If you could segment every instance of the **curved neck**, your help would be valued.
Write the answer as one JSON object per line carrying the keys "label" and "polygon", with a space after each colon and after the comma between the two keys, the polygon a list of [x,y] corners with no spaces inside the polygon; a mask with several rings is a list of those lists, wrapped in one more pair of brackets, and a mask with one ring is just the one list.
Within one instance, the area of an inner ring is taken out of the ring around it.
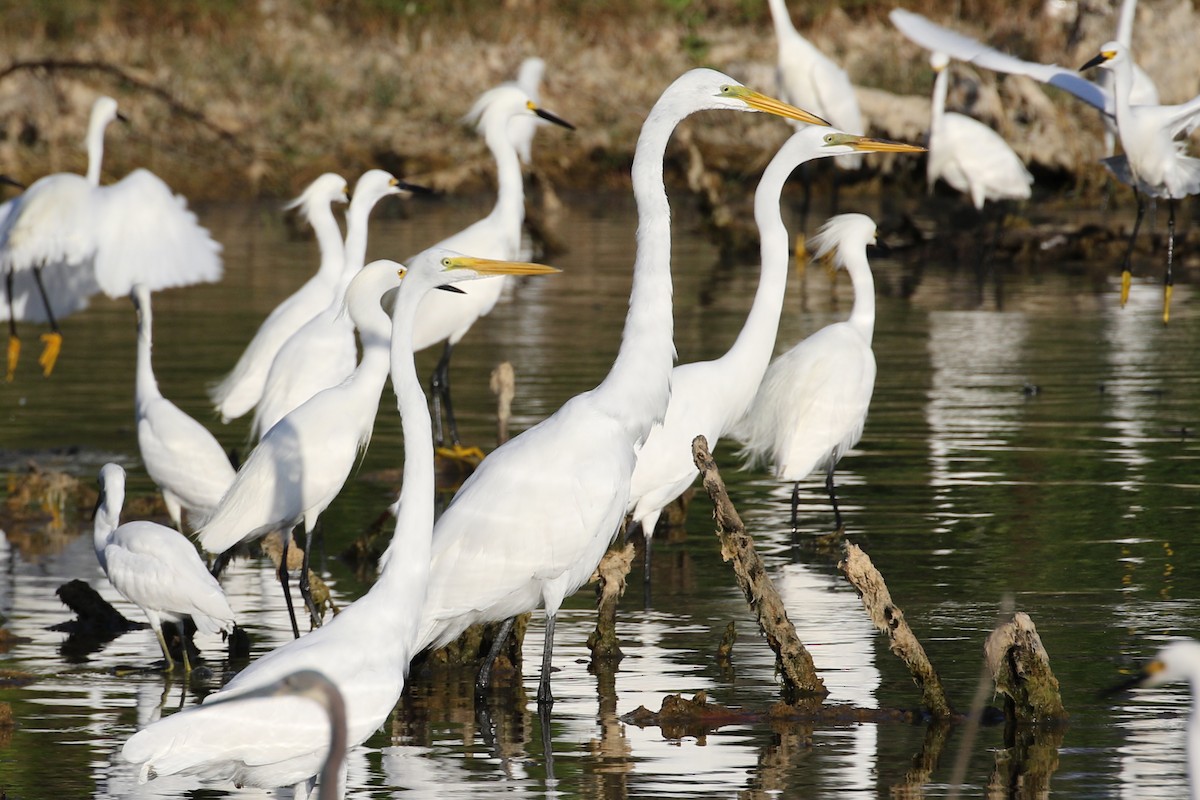
{"label": "curved neck", "polygon": [[102,488],[100,503],[97,508],[93,522],[93,541],[97,557],[103,567],[107,572],[107,565],[104,551],[112,534],[119,525],[119,514],[124,498],[124,490],[122,486],[118,488]]}
{"label": "curved neck", "polygon": [[[498,195],[496,204],[489,216],[503,220],[506,224],[506,229],[513,231],[518,242],[525,213],[523,179],[519,159],[515,148],[508,133],[508,122],[510,117],[506,116],[497,124],[488,125],[486,129],[485,141],[496,162]],[[516,257],[515,253],[510,257]]]}
{"label": "curved neck", "polygon": [[363,198],[358,202],[357,196],[350,204],[347,214],[347,228],[344,246],[344,261],[342,265],[340,293],[334,302],[341,303],[341,297],[352,278],[357,274],[364,264],[366,259],[369,216],[379,198]]}
{"label": "curved neck", "polygon": [[842,250],[842,256],[845,267],[850,276],[855,295],[854,303],[848,322],[862,333],[867,342],[872,341],[875,315],[875,299],[873,277],[865,252],[865,246],[857,246],[850,250]]}
{"label": "curved neck", "polygon": [[139,404],[153,398],[161,396],[153,371],[152,362],[152,315],[149,302],[139,304],[138,320],[136,381],[136,399]]}
{"label": "curved neck", "polygon": [[322,203],[316,208],[310,210],[308,220],[315,233],[321,258],[317,274],[332,281],[342,272],[345,254],[344,252],[345,244],[331,205]]}
{"label": "curved neck", "polygon": [[1121,6],[1116,31],[1115,39],[1127,48],[1131,48],[1133,24],[1135,20],[1137,5],[1137,0],[1124,0]]}
{"label": "curved neck", "polygon": [[94,117],[90,120],[85,142],[88,159],[88,167],[86,177],[89,184],[94,187],[99,186],[104,146],[104,136],[108,121],[100,117]]}
{"label": "curved neck", "polygon": [[797,34],[784,0],[768,0],[768,4],[773,21],[777,40],[781,49],[784,47],[785,37]]}
{"label": "curved neck", "polygon": [[945,112],[945,107],[948,91],[948,67],[937,72],[933,89],[931,113],[931,136],[942,129]]}

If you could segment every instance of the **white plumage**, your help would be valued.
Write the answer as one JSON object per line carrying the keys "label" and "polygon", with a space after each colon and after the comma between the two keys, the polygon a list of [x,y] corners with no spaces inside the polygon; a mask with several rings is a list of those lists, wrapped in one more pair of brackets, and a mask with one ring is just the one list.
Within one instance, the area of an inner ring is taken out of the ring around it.
{"label": "white plumage", "polygon": [[[103,466],[99,474],[100,496],[94,520],[94,544],[98,561],[113,587],[124,597],[143,611],[155,632],[169,669],[174,666],[161,630],[162,621],[181,623],[183,616],[190,616],[202,633],[231,632],[235,624],[234,614],[218,582],[209,573],[193,545],[179,532],[153,522],[133,521],[118,525],[125,494],[125,470],[116,464],[110,463]],[[184,648],[185,668],[191,669]]]}
{"label": "white plumage", "polygon": [[231,372],[209,392],[223,423],[242,416],[253,408],[261,398],[269,369],[280,348],[299,328],[329,306],[334,298],[344,261],[344,242],[332,209],[332,203],[348,201],[347,183],[340,175],[325,173],[319,177],[297,198],[286,207],[297,209],[310,223],[316,235],[320,256],[319,270],[301,287],[277,306],[262,323]]}
{"label": "white plumage", "polygon": [[176,528],[183,531],[181,509],[186,509],[193,528],[203,525],[233,481],[235,472],[222,447],[208,430],[161,394],[152,368],[152,314],[150,292],[143,284],[135,284],[131,296],[138,318],[136,390],[135,397],[138,443],[145,469],[162,493],[169,514]]}
{"label": "white plumage", "polygon": [[875,222],[863,214],[843,214],[830,219],[810,242],[815,259],[835,255],[837,265],[849,272],[856,296],[849,319],[820,329],[774,360],[767,369],[755,399],[733,434],[745,444],[743,452],[749,462],[772,464],[776,477],[795,483],[792,501],[792,525],[796,528],[798,482],[817,470],[824,470],[839,529],[842,524],[833,493],[833,471],[839,459],[861,438],[876,376],[876,362],[871,348],[875,311],[873,281],[865,250],[877,239]]}

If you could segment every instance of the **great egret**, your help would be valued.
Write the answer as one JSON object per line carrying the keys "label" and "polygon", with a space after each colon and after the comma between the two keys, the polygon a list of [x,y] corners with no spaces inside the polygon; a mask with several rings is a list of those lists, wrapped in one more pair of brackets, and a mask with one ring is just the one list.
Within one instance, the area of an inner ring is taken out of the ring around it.
{"label": "great egret", "polygon": [[[210,575],[194,547],[180,532],[149,521],[131,521],[119,526],[119,518],[125,495],[125,470],[114,462],[103,465],[99,474],[100,493],[94,518],[94,544],[98,561],[113,587],[146,615],[162,649],[168,670],[175,667],[161,629],[163,620],[180,624],[183,616],[190,616],[202,633],[231,632],[235,624],[234,614],[218,582]],[[185,644],[183,655],[185,673],[191,670]]]}
{"label": "great egret", "polygon": [[745,413],[755,395],[771,357],[777,331],[789,266],[789,237],[780,212],[780,199],[784,184],[797,166],[813,159],[868,152],[923,152],[921,147],[856,136],[819,127],[805,126],[784,144],[764,171],[755,195],[754,213],[761,240],[761,268],[759,285],[744,326],[731,348],[719,359],[676,366],[672,372],[670,401],[662,424],[655,425],[637,453],[637,465],[631,480],[630,515],[645,537],[645,579],[649,581],[650,545],[661,511],[692,484],[698,472],[692,457],[691,442],[698,435],[703,435],[715,451],[718,442]]}
{"label": "great egret", "polygon": [[[478,125],[496,162],[498,186],[498,200],[489,215],[439,243],[435,246],[484,258],[510,260],[518,258],[525,211],[523,178],[515,144],[510,134],[512,122],[520,118],[542,119],[572,130],[571,124],[538,107],[523,90],[512,84],[503,84],[483,93],[469,116],[479,114]],[[418,351],[444,341],[443,352],[431,379],[430,393],[433,398],[436,442],[439,447],[444,445],[447,432],[452,446],[445,454],[455,457],[481,456],[478,449],[461,447],[450,397],[449,365],[453,349],[478,318],[489,313],[499,299],[506,279],[498,277],[468,285],[456,293],[439,292],[428,295],[419,311],[415,326],[414,343]],[[442,422],[443,407],[448,431],[443,433]]]}
{"label": "great egret", "polygon": [[[569,399],[555,414],[494,450],[466,481],[436,524],[428,595],[419,641],[421,646],[443,647],[473,623],[505,620],[543,605],[547,618],[538,700],[551,704],[550,677],[555,616],[563,600],[587,581],[615,534],[626,510],[637,447],[666,412],[674,354],[670,262],[670,211],[663,181],[663,160],[667,142],[677,123],[692,113],[707,109],[761,111],[816,124],[827,124],[818,117],[752,91],[716,71],[697,68],[678,78],[657,101],[643,125],[635,153],[632,174],[639,221],[632,293],[619,353],[607,377],[594,389]],[[507,623],[492,652],[497,653],[507,633]]]}
{"label": "great egret", "polygon": [[837,530],[843,529],[832,477],[838,460],[861,438],[874,385],[877,367],[871,345],[875,319],[874,286],[865,248],[877,240],[875,221],[863,214],[845,214],[832,217],[809,242],[816,260],[834,254],[837,265],[848,271],[856,295],[849,319],[823,327],[771,362],[752,404],[732,434],[743,442],[746,461],[772,464],[777,477],[794,483],[791,505],[792,535],[798,531],[799,482],[817,469],[824,469]]}
{"label": "great egret", "polygon": [[950,61],[946,54],[935,52],[930,55],[930,64],[936,74],[933,91],[927,169],[927,181],[931,189],[938,179],[942,179],[954,189],[967,195],[977,210],[982,210],[986,201],[1029,199],[1031,195],[1032,176],[1019,157],[997,132],[986,125],[966,115],[944,111],[948,88],[948,68]]}
{"label": "great egret", "polygon": [[1098,66],[1113,73],[1114,81],[1115,117],[1124,155],[1106,159],[1106,163],[1118,178],[1132,186],[1138,205],[1137,216],[1124,257],[1122,277],[1122,305],[1126,301],[1131,280],[1132,251],[1145,210],[1143,195],[1167,199],[1169,208],[1167,260],[1164,282],[1163,321],[1168,323],[1173,283],[1174,230],[1176,201],[1200,192],[1200,159],[1184,155],[1185,143],[1176,141],[1177,137],[1188,134],[1200,124],[1200,95],[1181,105],[1132,105],[1130,98],[1133,83],[1132,60],[1126,47],[1114,40],[1102,46],[1100,53],[1081,67],[1080,72]]}
{"label": "great egret", "polygon": [[336,288],[329,294],[326,307],[301,326],[280,348],[270,366],[256,410],[251,429],[252,439],[261,437],[289,412],[323,389],[337,385],[347,378],[355,368],[357,353],[352,322],[343,312],[345,289],[365,263],[367,244],[369,215],[379,200],[414,188],[382,170],[372,169],[363,174],[357,183],[347,213],[347,229],[342,263]]}
{"label": "great egret", "polygon": [[[538,274],[556,271],[540,265],[497,263],[432,249],[412,261],[402,281],[395,308],[391,347],[391,372],[402,422],[406,454],[394,537],[382,560],[379,578],[367,593],[324,626],[261,657],[232,679],[222,692],[209,696],[203,704],[164,718],[130,737],[121,753],[126,760],[141,765],[140,780],[178,773],[257,787],[296,786],[296,797],[308,797],[313,777],[327,756],[321,733],[329,728],[324,713],[309,703],[283,696],[257,702],[251,714],[240,703],[222,702],[260,689],[301,668],[323,672],[345,697],[346,747],[360,744],[386,721],[403,689],[409,662],[417,651],[416,640],[429,569],[435,493],[431,420],[412,356],[412,321],[423,295],[432,288],[495,274]],[[393,272],[403,268],[392,262]]]}
{"label": "great egret", "polygon": [[298,209],[311,225],[315,233],[320,254],[320,263],[317,273],[295,292],[278,305],[262,323],[231,372],[210,390],[210,397],[224,422],[241,417],[252,409],[261,398],[269,369],[278,351],[290,336],[329,305],[337,288],[344,260],[344,242],[331,206],[336,202],[347,202],[349,198],[345,179],[333,173],[325,173],[312,182],[301,195],[285,207]]}
{"label": "great egret", "polygon": [[138,169],[113,185],[99,186],[104,133],[109,122],[118,117],[116,100],[102,96],[94,102],[87,134],[88,169],[86,177],[64,172],[43,177],[14,199],[0,226],[0,269],[4,269],[7,300],[2,311],[9,317],[8,376],[11,381],[19,357],[20,345],[15,326],[16,319],[50,323],[51,331],[41,336],[46,346],[39,360],[45,375],[50,375],[63,342],[57,319],[84,308],[92,294],[101,291],[114,298],[128,295],[134,283],[144,283],[151,291],[221,279],[220,245],[201,227],[181,196],[176,196],[162,180],[145,169]]}
{"label": "great egret", "polygon": [[1181,639],[1172,642],[1160,649],[1153,660],[1142,668],[1137,675],[1110,690],[1114,693],[1137,687],[1153,687],[1175,682],[1188,682],[1192,695],[1192,705],[1186,731],[1187,773],[1190,790],[1189,795],[1193,800],[1200,800],[1200,643],[1192,639]]}
{"label": "great egret", "polygon": [[222,447],[206,428],[161,395],[154,373],[151,360],[153,324],[150,291],[142,284],[135,284],[131,296],[138,318],[137,331],[136,411],[138,444],[146,470],[161,492],[171,519],[176,528],[182,531],[182,509],[186,509],[193,527],[199,527],[212,512],[234,479],[235,472]]}
{"label": "great egret", "polygon": [[214,571],[219,573],[231,556],[231,549],[277,530],[283,532],[284,552],[279,572],[295,636],[299,635],[287,582],[286,552],[292,529],[303,522],[305,530],[304,557],[299,586],[315,627],[322,621],[309,592],[308,571],[312,534],[320,515],[338,495],[371,437],[382,390],[387,379],[391,320],[380,304],[382,296],[400,281],[392,261],[376,261],[359,272],[346,290],[345,302],[352,325],[358,329],[363,351],[361,360],[349,377],[339,384],[319,391],[273,425],[250,453],[210,518],[198,531],[198,541],[206,551],[220,555]]}

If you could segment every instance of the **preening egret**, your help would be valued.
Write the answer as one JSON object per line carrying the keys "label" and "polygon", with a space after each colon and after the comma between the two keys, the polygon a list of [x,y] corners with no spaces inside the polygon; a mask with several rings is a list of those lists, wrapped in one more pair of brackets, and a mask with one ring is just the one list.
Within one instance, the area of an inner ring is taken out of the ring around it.
{"label": "preening egret", "polygon": [[222,447],[208,430],[161,394],[153,370],[151,357],[153,325],[150,292],[144,285],[136,283],[130,295],[138,317],[136,392],[136,412],[138,443],[146,471],[161,491],[171,519],[176,528],[182,531],[182,509],[186,509],[193,527],[199,527],[215,509],[222,496],[234,480],[235,472]]}
{"label": "preening egret", "polygon": [[280,348],[270,366],[256,410],[251,430],[252,439],[261,437],[289,412],[323,389],[337,385],[347,378],[355,368],[357,356],[353,324],[343,311],[346,288],[365,263],[367,244],[369,215],[379,200],[414,188],[385,171],[374,169],[363,174],[357,183],[347,213],[347,230],[339,280],[324,309],[301,326]]}
{"label": "preening egret", "polygon": [[163,181],[145,169],[138,169],[113,185],[99,186],[105,127],[118,116],[116,100],[102,96],[94,102],[87,135],[88,169],[86,177],[67,173],[44,176],[11,201],[9,212],[0,224],[0,267],[5,273],[6,303],[1,311],[9,317],[8,377],[11,381],[19,356],[20,345],[15,326],[16,319],[50,323],[52,332],[42,335],[46,347],[38,360],[47,376],[53,370],[62,342],[57,319],[84,308],[92,294],[101,291],[114,298],[128,295],[134,283],[144,283],[151,291],[221,279],[220,245],[201,227],[181,196],[174,195]]}
{"label": "preening egret", "polygon": [[[498,200],[489,215],[437,244],[438,247],[490,259],[512,260],[518,258],[525,211],[523,177],[510,126],[517,119],[542,119],[573,130],[571,124],[538,107],[523,90],[512,84],[504,84],[483,93],[468,116],[479,115],[478,125],[496,162],[498,186]],[[446,443],[441,421],[443,407],[451,446],[446,454],[457,457],[481,456],[477,449],[461,447],[450,397],[449,365],[453,349],[478,318],[489,313],[500,297],[506,278],[498,277],[465,286],[459,293],[438,292],[427,295],[418,315],[413,340],[418,351],[444,341],[443,353],[432,376],[430,391],[434,403],[435,439],[439,447]]]}
{"label": "preening egret", "polygon": [[339,384],[322,390],[292,410],[267,431],[245,461],[211,517],[198,531],[199,542],[206,551],[221,555],[214,570],[219,573],[232,554],[231,549],[277,530],[283,531],[284,553],[279,570],[295,636],[300,636],[287,585],[286,553],[292,530],[303,521],[305,529],[304,557],[299,585],[314,626],[320,626],[321,616],[312,600],[307,580],[312,533],[319,517],[340,492],[370,438],[389,367],[388,354],[392,322],[380,303],[382,296],[400,282],[393,261],[377,261],[360,271],[346,289],[345,305],[362,341],[362,359],[348,378]]}
{"label": "preening egret", "polygon": [[337,288],[344,261],[344,242],[332,209],[332,202],[348,202],[347,183],[340,175],[325,173],[312,182],[300,196],[285,207],[296,208],[310,223],[315,233],[320,254],[320,263],[317,273],[273,310],[263,322],[230,373],[210,390],[210,396],[224,423],[243,416],[257,404],[262,395],[268,372],[275,357],[285,341],[303,325],[329,306]]}
{"label": "preening egret", "polygon": [[789,265],[789,238],[779,209],[782,188],[795,167],[812,159],[866,152],[922,152],[920,147],[851,135],[826,128],[808,126],[795,133],[781,148],[764,171],[755,195],[755,217],[761,240],[761,279],[745,324],[731,348],[719,359],[676,366],[672,372],[670,401],[662,423],[654,426],[637,453],[637,465],[631,480],[630,511],[633,522],[640,527],[645,538],[645,578],[649,581],[650,545],[661,511],[691,485],[698,472],[691,454],[691,440],[703,434],[714,451],[719,440],[745,414],[758,389],[774,347]]}
{"label": "preening egret", "polygon": [[875,316],[874,286],[865,248],[877,240],[875,221],[863,214],[845,214],[832,217],[809,242],[815,260],[834,254],[837,265],[848,271],[856,295],[849,319],[822,328],[770,363],[753,403],[732,434],[743,442],[746,461],[772,464],[777,477],[794,483],[791,506],[793,536],[798,531],[799,482],[817,469],[824,470],[837,530],[843,529],[832,477],[838,460],[861,438],[876,376],[876,363],[871,347]]}
{"label": "preening egret", "polygon": [[[504,620],[542,605],[548,615],[538,701],[551,704],[550,677],[555,616],[563,600],[587,581],[615,534],[626,511],[636,449],[666,412],[674,354],[670,262],[670,211],[663,182],[663,160],[667,142],[677,123],[692,113],[707,109],[761,111],[816,124],[827,124],[820,118],[752,91],[716,71],[697,68],[678,78],[660,97],[643,125],[635,153],[632,174],[639,221],[632,293],[621,346],[611,371],[599,386],[568,401],[554,415],[497,448],[466,481],[436,525],[427,601],[419,646],[443,647],[473,623]],[[505,636],[498,636],[494,654]]]}
{"label": "preening egret", "polygon": [[1180,639],[1172,642],[1160,649],[1153,660],[1140,670],[1135,677],[1111,689],[1113,693],[1136,687],[1152,687],[1174,682],[1187,682],[1191,689],[1192,705],[1186,731],[1187,772],[1190,791],[1188,796],[1194,800],[1200,800],[1200,642],[1190,639]]}
{"label": "preening egret", "polygon": [[938,179],[944,180],[953,188],[969,196],[975,208],[981,211],[987,201],[1030,198],[1033,178],[1019,157],[999,134],[986,125],[966,115],[944,111],[948,88],[948,71],[949,59],[944,53],[931,53],[930,63],[936,74],[933,92],[927,167],[927,180],[931,189]]}
{"label": "preening egret", "polygon": [[1190,134],[1200,123],[1200,95],[1181,105],[1132,105],[1130,98],[1133,83],[1132,60],[1126,47],[1113,40],[1102,46],[1100,53],[1081,67],[1082,71],[1098,66],[1111,71],[1114,77],[1114,96],[1118,136],[1125,154],[1106,159],[1106,163],[1118,178],[1132,186],[1138,204],[1138,213],[1124,258],[1122,277],[1122,305],[1126,301],[1130,284],[1132,251],[1145,210],[1143,195],[1167,199],[1169,207],[1167,261],[1164,281],[1163,321],[1168,323],[1173,283],[1173,257],[1176,201],[1200,192],[1200,159],[1185,155],[1185,142],[1176,140],[1179,136]]}
{"label": "preening egret", "polygon": [[[209,573],[193,545],[180,532],[149,521],[131,521],[119,526],[119,518],[125,495],[125,470],[114,462],[103,466],[99,474],[100,493],[94,518],[94,544],[98,561],[113,587],[145,614],[159,641],[169,670],[175,667],[161,629],[163,620],[180,624],[183,616],[190,616],[202,633],[231,632],[235,624],[234,614],[218,582]],[[183,654],[185,673],[191,669],[185,644]]]}
{"label": "preening egret", "polygon": [[555,271],[539,265],[501,264],[432,249],[411,262],[397,294],[391,345],[391,372],[402,422],[406,453],[395,534],[382,560],[380,577],[368,592],[326,625],[261,657],[232,679],[222,692],[209,696],[202,705],[168,716],[137,733],[125,745],[121,754],[127,760],[141,765],[140,780],[177,773],[200,775],[203,779],[256,787],[296,786],[298,797],[306,797],[328,749],[320,734],[329,728],[324,712],[309,703],[283,696],[256,702],[252,714],[241,704],[221,701],[258,690],[299,669],[315,669],[325,674],[344,696],[348,748],[361,743],[387,720],[402,691],[410,659],[417,652],[416,641],[429,566],[435,492],[431,419],[413,361],[412,322],[423,295],[434,287],[494,274],[535,274]]}

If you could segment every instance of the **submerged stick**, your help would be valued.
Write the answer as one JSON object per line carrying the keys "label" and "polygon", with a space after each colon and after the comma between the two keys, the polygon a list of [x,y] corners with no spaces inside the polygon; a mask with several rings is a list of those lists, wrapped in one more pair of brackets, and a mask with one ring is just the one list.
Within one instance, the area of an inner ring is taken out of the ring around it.
{"label": "submerged stick", "polygon": [[723,560],[731,562],[739,585],[756,616],[760,627],[777,658],[778,669],[783,678],[785,699],[790,702],[804,695],[826,696],[828,692],[816,671],[811,656],[799,639],[793,625],[788,618],[784,604],[773,584],[728,494],[703,436],[697,436],[692,443],[693,458],[699,470],[704,486],[714,505],[714,517]]}
{"label": "submerged stick", "polygon": [[874,566],[867,554],[855,545],[848,543],[845,547],[846,556],[839,564],[839,568],[858,592],[868,614],[877,629],[887,634],[890,640],[890,650],[903,661],[922,691],[922,704],[935,719],[946,719],[952,715],[952,710],[946,698],[938,676],[915,635],[905,620],[902,610],[893,603],[882,575]]}
{"label": "submerged stick", "polygon": [[635,555],[635,546],[630,542],[623,549],[606,552],[592,577],[597,583],[597,601],[598,611],[596,628],[588,638],[587,644],[592,654],[593,663],[602,660],[620,660],[624,655],[620,649],[616,634],[616,617],[617,605],[626,585],[625,577],[629,574]]}
{"label": "submerged stick", "polygon": [[503,361],[490,373],[489,388],[497,397],[497,446],[504,444],[509,438],[508,428],[511,417],[511,409],[512,401],[515,395],[515,372],[511,362]]}
{"label": "submerged stick", "polygon": [[1068,717],[1062,703],[1058,682],[1050,667],[1049,658],[1031,618],[1023,612],[1016,612],[1012,618],[995,629],[985,643],[985,657],[997,690],[1005,696],[1006,715],[1020,724],[1029,723],[1061,722]]}

